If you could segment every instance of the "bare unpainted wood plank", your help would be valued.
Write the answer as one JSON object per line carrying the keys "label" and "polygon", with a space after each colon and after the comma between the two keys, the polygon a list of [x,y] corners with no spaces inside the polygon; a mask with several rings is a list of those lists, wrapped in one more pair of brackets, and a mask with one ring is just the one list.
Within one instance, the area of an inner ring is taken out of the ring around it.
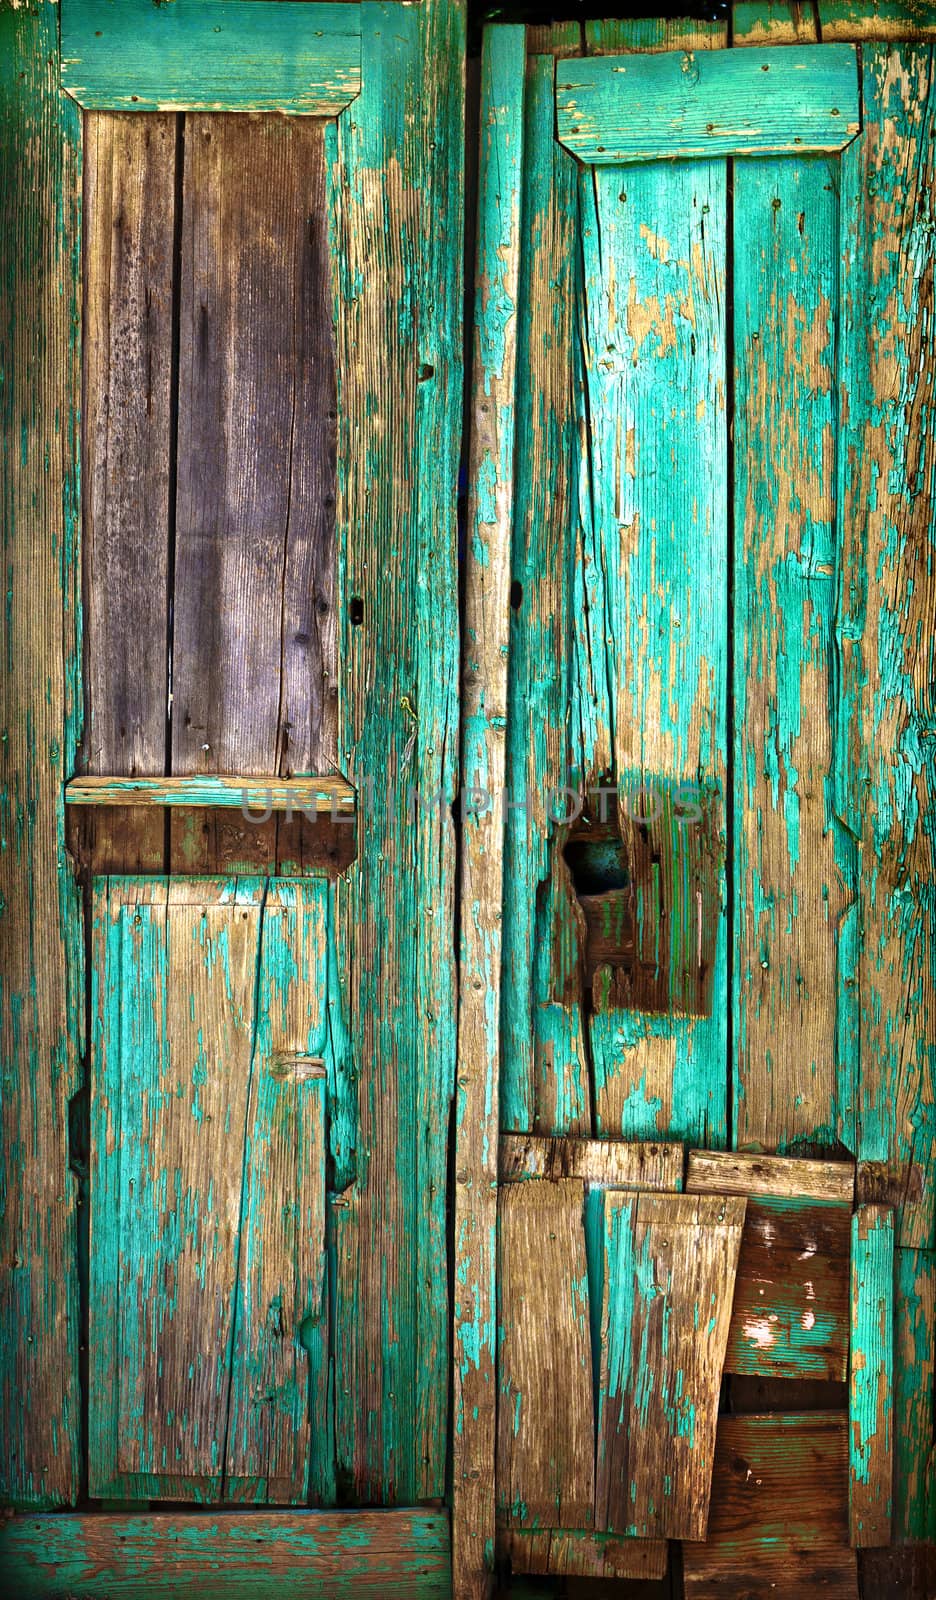
{"label": "bare unpainted wood plank", "polygon": [[804,1378],[844,1382],[847,1374],[849,1342],[849,1254],[852,1212],[847,1203],[803,1198],[749,1198],[734,1293],[725,1367],[727,1373],[783,1379]]}
{"label": "bare unpainted wood plank", "polygon": [[668,1548],[665,1541],[640,1540],[590,1532],[553,1529],[530,1532],[514,1529],[502,1529],[497,1534],[497,1554],[500,1559],[509,1560],[512,1575],[535,1574],[614,1579],[662,1579],[667,1574]]}
{"label": "bare unpainted wood plank", "polygon": [[[131,116],[100,114],[84,117],[83,405],[82,410],[86,726],[84,764],[89,774],[154,775],[165,772],[167,749],[171,420],[173,364],[173,266],[178,118],[172,115]],[[163,816],[135,820],[121,815],[85,821],[85,846],[97,864],[121,845],[134,851],[126,870],[162,870],[165,835]]]}
{"label": "bare unpainted wood plank", "polygon": [[595,1528],[642,1538],[705,1539],[720,1388],[746,1201],[739,1197],[631,1195],[608,1191],[603,1195],[604,1223]]}
{"label": "bare unpainted wood plank", "polygon": [[[479,184],[468,517],[472,535],[466,572],[463,695],[463,769],[467,784],[498,798],[505,786],[511,529],[512,525],[518,275],[519,271],[525,29],[521,26],[485,30],[481,68]],[[491,1241],[497,1225],[497,1141],[499,1118],[501,928],[503,891],[504,815],[500,802],[465,808],[462,827],[462,921],[455,1205],[456,1285],[454,1328],[453,1551],[458,1595],[472,1593],[485,1584],[495,1517],[495,1353],[496,1289]]]}
{"label": "bare unpainted wood plank", "polygon": [[932,44],[862,45],[863,135],[841,158],[841,389],[836,508],[841,552],[837,629],[840,663],[834,796],[837,817],[860,847],[859,891],[861,940],[854,973],[859,1054],[855,1096],[858,1157],[925,1171],[922,1201],[899,1208],[897,1242],[932,1247],[936,1222],[936,1091],[929,1040],[936,1001],[936,873],[932,817],[935,708],[932,619],[936,610],[936,438],[930,425],[936,356],[936,81]]}
{"label": "bare unpainted wood plank", "polygon": [[851,1205],[854,1197],[855,1167],[853,1162],[815,1160],[725,1152],[693,1151],[689,1153],[686,1192],[729,1194],[782,1198],[809,1198],[817,1200],[838,1201]]}
{"label": "bare unpainted wood plank", "polygon": [[924,1545],[858,1551],[858,1562],[862,1600],[930,1600],[936,1592],[936,1539]]}
{"label": "bare unpainted wood plank", "polygon": [[684,1150],[680,1144],[624,1143],[619,1141],[504,1134],[500,1139],[499,1182],[546,1179],[554,1181],[569,1178],[593,1185],[640,1190],[680,1191],[683,1186]]}
{"label": "bare unpainted wood plank", "polygon": [[65,803],[87,806],[161,807],[181,806],[238,808],[261,821],[273,811],[345,814],[353,810],[356,796],[353,786],[344,779],[334,775],[286,779],[273,777],[225,776],[219,774],[161,778],[86,776],[73,778],[65,787]]}
{"label": "bare unpainted wood plank", "polygon": [[856,41],[865,43],[936,39],[936,16],[931,0],[817,0],[817,9],[823,39]]}
{"label": "bare unpainted wood plank", "polygon": [[[312,120],[198,116],[186,118],[181,256],[179,413],[173,644],[172,773],[180,777],[198,774],[326,772],[336,764],[335,467],[335,391],[332,290],[328,258],[323,124]],[[183,857],[186,822],[173,821],[173,854]]]}
{"label": "bare unpainted wood plank", "polygon": [[720,1417],[707,1540],[683,1546],[685,1592],[688,1600],[750,1600],[751,1595],[770,1595],[772,1600],[800,1600],[804,1594],[820,1593],[832,1600],[858,1600],[856,1554],[848,1545],[847,1504],[848,1453],[847,1419],[843,1412]]}
{"label": "bare unpainted wood plank", "polygon": [[60,784],[73,773],[81,723],[79,643],[78,485],[80,365],[80,126],[76,108],[60,96],[57,6],[0,9],[0,281],[4,285],[0,310],[0,545],[4,588],[0,622],[0,1048],[3,1063],[0,1249],[0,1490],[5,1501],[39,1507],[73,1503],[80,1489],[79,1304],[75,1172],[69,1167],[69,1100],[81,1086],[84,1025],[81,913],[66,857]]}
{"label": "bare unpainted wood plank", "polygon": [[556,68],[557,137],[581,162],[598,165],[735,156],[794,154],[839,150],[858,134],[859,100],[855,47],[840,44],[688,55],[680,49],[665,53],[561,59]]}
{"label": "bare unpainted wood plank", "polygon": [[302,1600],[311,1593],[327,1594],[330,1600],[384,1600],[389,1592],[416,1600],[448,1600],[452,1589],[448,1519],[444,1513],[408,1508],[395,1510],[210,1513],[92,1514],[5,1519],[0,1526],[0,1577],[5,1578],[5,1591],[21,1600],[137,1600],[142,1592],[156,1600],[173,1600],[181,1594],[197,1593],[204,1600]]}
{"label": "bare unpainted wood plank", "polygon": [[83,106],[100,110],[154,111],[158,110],[271,111],[321,118],[335,116],[359,94],[361,78],[360,6],[317,0],[312,10],[299,3],[262,4],[255,0],[176,0],[169,6],[153,6],[149,0],[121,0],[119,7],[102,0],[62,0],[62,84]]}
{"label": "bare unpainted wood plank", "polygon": [[580,1181],[506,1185],[499,1196],[498,1235],[498,1403],[497,1482],[498,1515],[507,1526],[588,1528],[594,1514],[594,1422],[587,1263],[583,1222],[585,1187]]}
{"label": "bare unpainted wood plank", "polygon": [[849,1375],[849,1450],[850,1454],[849,1521],[851,1544],[858,1547],[885,1546],[891,1542],[893,1491],[893,1355],[894,1333],[894,1214],[877,1206],[861,1206],[853,1216],[851,1235],[851,1329]]}

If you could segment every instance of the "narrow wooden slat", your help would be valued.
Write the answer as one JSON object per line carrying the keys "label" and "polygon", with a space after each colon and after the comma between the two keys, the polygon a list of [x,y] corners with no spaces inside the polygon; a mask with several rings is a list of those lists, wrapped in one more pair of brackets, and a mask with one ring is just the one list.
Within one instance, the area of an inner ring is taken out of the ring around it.
{"label": "narrow wooden slat", "polygon": [[893,1444],[894,1236],[893,1213],[875,1206],[862,1206],[853,1216],[851,1239],[851,1318],[849,1412],[850,1481],[849,1522],[851,1545],[862,1547],[889,1545],[891,1538],[893,1489]]}
{"label": "narrow wooden slat", "polygon": [[499,1177],[500,1183],[528,1180],[573,1178],[589,1184],[638,1190],[680,1191],[683,1187],[684,1148],[677,1144],[626,1144],[619,1141],[543,1137],[531,1135],[504,1135],[500,1139]]}
{"label": "narrow wooden slat", "polygon": [[34,1516],[5,1520],[0,1527],[0,1570],[7,1592],[28,1600],[131,1600],[142,1592],[161,1600],[196,1591],[203,1600],[251,1600],[255,1596],[299,1600],[314,1591],[338,1600],[382,1600],[388,1593],[405,1594],[413,1600],[447,1600],[452,1588],[447,1515],[418,1508],[381,1511],[207,1513],[126,1515]]}
{"label": "narrow wooden slat", "polygon": [[686,1187],[687,1192],[729,1194],[783,1198],[807,1197],[816,1200],[839,1201],[851,1206],[854,1194],[855,1166],[852,1162],[815,1160],[725,1152],[693,1151],[689,1153]]}
{"label": "narrow wooden slat", "polygon": [[[199,116],[186,119],[181,257],[178,464],[174,597],[171,771],[179,776],[249,773],[285,775],[337,767],[334,499],[335,439],[333,312],[326,229],[324,127],[320,121]],[[173,860],[183,870],[194,870],[190,820],[173,820]]]}
{"label": "narrow wooden slat", "polygon": [[721,1378],[746,1201],[741,1197],[631,1196],[607,1190],[604,1195],[604,1251],[595,1528],[638,1537],[705,1539]]}
{"label": "narrow wooden slat", "polygon": [[582,161],[591,164],[615,164],[677,159],[840,150],[857,134],[860,120],[855,48],[842,44],[688,55],[681,51],[651,55],[589,57],[560,60],[555,71],[558,140]]}
{"label": "narrow wooden slat", "polygon": [[81,722],[78,532],[80,349],[80,127],[77,109],[58,94],[58,8],[4,6],[0,12],[0,277],[0,436],[0,536],[4,597],[0,615],[0,1051],[3,1063],[0,1246],[0,1489],[4,1499],[25,1506],[67,1505],[78,1497],[81,1478],[80,1324],[76,1216],[77,1180],[69,1161],[69,1099],[80,1089],[84,1026],[81,911],[68,866],[60,801],[60,784],[73,772]]}
{"label": "narrow wooden slat", "polygon": [[668,1562],[668,1548],[665,1541],[638,1540],[590,1532],[554,1529],[532,1532],[504,1528],[497,1533],[497,1555],[502,1560],[509,1560],[512,1574],[534,1574],[613,1579],[655,1580],[665,1578]]}
{"label": "narrow wooden slat", "polygon": [[930,0],[816,0],[823,40],[851,40],[868,43],[936,38],[936,17]]}
{"label": "narrow wooden slat", "polygon": [[936,1293],[936,1250],[896,1249],[893,1428],[894,1432],[894,1500],[893,1531],[895,1542],[933,1541],[936,1524]]}
{"label": "narrow wooden slat", "polygon": [[174,0],[169,6],[155,6],[148,0],[62,0],[62,82],[68,93],[87,109],[149,111],[159,110],[276,111],[319,117],[335,116],[359,93],[361,77],[360,6],[353,4],[329,4],[319,0],[312,7],[286,0],[272,7],[259,0]]}
{"label": "narrow wooden slat", "polygon": [[[583,624],[576,657],[574,758],[598,784],[609,771],[633,805],[617,812],[631,874],[635,918],[645,931],[640,956],[653,960],[657,938],[663,941],[663,1002],[643,1009],[640,995],[619,995],[611,981],[595,988],[590,1023],[596,1127],[601,1134],[626,1138],[687,1138],[718,1147],[726,1128],[725,1007],[716,1003],[705,1017],[666,1015],[678,977],[673,966],[704,963],[715,995],[727,986],[722,845],[726,760],[727,608],[712,602],[724,583],[727,511],[723,463],[727,446],[724,383],[725,166],[715,161],[580,172],[584,269],[584,380],[587,388],[577,603]],[[721,48],[727,40],[724,26],[630,19],[585,25],[589,51]],[[706,797],[707,817],[681,829],[675,823],[672,800],[683,782]],[[660,819],[645,829],[629,818],[655,811]]]}
{"label": "narrow wooden slat", "polygon": [[849,1340],[849,1248],[852,1212],[846,1203],[785,1197],[748,1199],[725,1361],[725,1372],[768,1378],[808,1378],[844,1382],[847,1375]]}
{"label": "narrow wooden slat", "polygon": [[594,1513],[594,1428],[587,1261],[583,1223],[585,1185],[574,1180],[505,1186],[498,1200],[498,1404],[497,1471],[498,1516],[509,1526],[591,1527]]}
{"label": "narrow wooden slat", "polygon": [[936,708],[932,621],[936,608],[936,460],[930,423],[936,359],[936,76],[931,45],[890,46],[872,43],[862,47],[864,133],[841,162],[841,371],[839,465],[836,505],[841,553],[837,632],[840,663],[835,782],[835,813],[860,845],[859,899],[862,943],[854,974],[860,1055],[856,1093],[857,1157],[925,1173],[921,1203],[902,1202],[897,1213],[898,1243],[931,1247],[936,1239],[936,1092],[929,1038],[936,997],[936,875],[932,826]]}
{"label": "narrow wooden slat", "polygon": [[454,1211],[456,1292],[454,1314],[453,1554],[458,1598],[481,1594],[487,1584],[495,1516],[495,1360],[496,1290],[493,1239],[497,1226],[497,1145],[499,1118],[501,933],[503,889],[504,819],[499,799],[505,784],[511,526],[513,511],[513,473],[525,32],[522,26],[485,30],[481,69],[477,268],[468,514],[473,540],[466,574],[462,760],[466,782],[498,801],[465,808],[462,836],[462,926]]}
{"label": "narrow wooden slat", "polygon": [[[83,147],[85,245],[83,283],[83,534],[88,720],[84,766],[90,774],[160,774],[165,771],[168,676],[173,253],[177,130],[175,116],[86,116]],[[95,862],[121,848],[132,851],[127,870],[162,870],[165,836],[163,817],[129,819],[122,813],[85,821],[85,844]]]}
{"label": "narrow wooden slat", "polygon": [[684,1545],[683,1553],[686,1600],[749,1600],[752,1595],[769,1595],[772,1600],[801,1600],[802,1595],[820,1593],[831,1600],[858,1600],[857,1557],[848,1545],[847,1508],[847,1420],[843,1412],[720,1417],[706,1542]]}
{"label": "narrow wooden slat", "polygon": [[355,805],[355,790],[345,779],[332,776],[290,779],[209,775],[193,775],[188,777],[152,778],[81,777],[66,784],[65,803],[86,806],[164,807],[169,806],[238,808],[251,812],[285,811],[310,812],[346,811]]}

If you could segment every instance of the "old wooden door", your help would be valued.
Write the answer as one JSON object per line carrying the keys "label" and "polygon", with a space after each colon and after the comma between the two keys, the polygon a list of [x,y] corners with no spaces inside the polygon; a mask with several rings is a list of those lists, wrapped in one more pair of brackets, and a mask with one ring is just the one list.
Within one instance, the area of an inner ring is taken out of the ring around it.
{"label": "old wooden door", "polygon": [[855,1549],[924,1540],[934,1532],[933,929],[933,91],[933,12],[879,15],[821,1],[817,8],[736,6],[731,31],[722,23],[606,22],[488,30],[482,71],[481,162],[465,687],[465,825],[456,1215],[455,1563],[459,1594],[479,1594],[492,1552],[520,1572],[646,1577],[666,1572],[668,1540],[682,1540],[686,1590],[694,1595],[858,1593]]}
{"label": "old wooden door", "polygon": [[[447,1138],[454,1063],[453,909],[457,638],[455,507],[461,384],[462,15],[458,4],[70,1],[3,10],[3,354],[6,667],[4,879],[4,1384],[2,1466],[7,1497],[23,1508],[84,1507],[79,1519],[17,1522],[5,1549],[20,1588],[55,1580],[69,1593],[134,1559],[139,1579],[227,1583],[250,1571],[260,1544],[274,1581],[362,1594],[402,1576],[414,1593],[441,1594],[447,1585],[448,1293],[446,1223]],[[238,1517],[174,1520],[172,1507],[236,1504]],[[388,1519],[326,1514],[334,1507],[404,1507]],[[318,1521],[257,1511],[275,1507],[326,1508]]]}

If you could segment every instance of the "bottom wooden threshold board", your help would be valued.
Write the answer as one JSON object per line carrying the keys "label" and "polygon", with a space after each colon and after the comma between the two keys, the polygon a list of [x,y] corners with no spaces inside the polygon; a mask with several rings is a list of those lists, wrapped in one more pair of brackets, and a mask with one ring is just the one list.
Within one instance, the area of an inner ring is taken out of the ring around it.
{"label": "bottom wooden threshold board", "polygon": [[22,1600],[159,1600],[196,1596],[201,1600],[289,1600],[318,1595],[324,1600],[413,1600],[449,1600],[451,1593],[450,1531],[447,1513],[409,1509],[382,1511],[236,1511],[118,1514],[109,1513],[20,1515],[0,1524],[0,1594]]}

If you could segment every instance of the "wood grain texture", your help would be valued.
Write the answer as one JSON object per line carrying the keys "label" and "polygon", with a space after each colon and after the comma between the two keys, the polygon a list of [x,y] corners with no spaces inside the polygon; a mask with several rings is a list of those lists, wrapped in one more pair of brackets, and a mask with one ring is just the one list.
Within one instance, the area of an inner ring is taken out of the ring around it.
{"label": "wood grain texture", "polygon": [[936,20],[930,0],[817,0],[817,10],[823,38],[827,40],[852,40],[869,43],[877,42],[932,39],[936,36]]}
{"label": "wood grain texture", "polygon": [[639,1190],[679,1191],[683,1185],[683,1148],[679,1145],[627,1144],[612,1140],[593,1140],[516,1135],[505,1135],[500,1139],[499,1178],[500,1183],[516,1181],[576,1179],[592,1185]]}
{"label": "wood grain texture", "polygon": [[583,163],[603,165],[657,161],[839,150],[858,134],[859,122],[857,67],[854,47],[839,44],[777,50],[688,54],[683,51],[633,56],[578,57],[559,61],[556,71],[557,137]]}
{"label": "wood grain texture", "polygon": [[4,1499],[26,1506],[69,1505],[79,1493],[81,1410],[78,1376],[79,1315],[76,1225],[77,1178],[70,1166],[67,1107],[81,1084],[84,1021],[80,910],[65,852],[60,783],[72,774],[81,727],[79,679],[81,600],[78,556],[80,131],[77,109],[58,97],[57,9],[46,5],[0,9],[0,280],[4,284],[0,314],[0,540],[3,568],[0,692],[0,1051],[3,1063],[0,1193],[0,1489]]}
{"label": "wood grain texture", "polygon": [[808,1413],[803,1415],[720,1417],[707,1540],[685,1545],[683,1553],[686,1600],[760,1600],[767,1594],[779,1600],[797,1600],[804,1594],[819,1593],[837,1600],[858,1600],[856,1554],[848,1545],[847,1508],[847,1420],[844,1414]]}
{"label": "wood grain texture", "polygon": [[936,1252],[910,1249],[896,1250],[893,1425],[894,1429],[894,1500],[893,1533],[895,1543],[935,1542],[936,1516]]}
{"label": "wood grain texture", "polygon": [[832,798],[836,658],[834,643],[837,558],[834,520],[838,200],[836,162],[820,157],[740,162],[734,178],[735,558],[733,591],[735,627],[745,646],[734,653],[735,960],[733,965],[735,1140],[740,1149],[790,1150],[799,1141],[854,1146],[854,1038],[851,1029],[831,1030],[828,1020],[847,1006],[855,932],[856,863],[853,841],[834,821]]}
{"label": "wood grain texture", "polygon": [[91,776],[74,778],[65,787],[65,803],[85,806],[156,807],[172,806],[237,808],[250,813],[267,813],[273,811],[346,814],[354,810],[355,792],[351,784],[336,775],[290,779],[196,774],[188,777],[146,778],[126,778]]}
{"label": "wood grain texture", "polygon": [[96,882],[93,947],[94,1057],[92,1070],[91,1351],[89,1482],[94,1495],[204,1500],[226,1497],[304,1502],[310,1490],[309,1463],[313,1431],[316,1436],[314,1493],[329,1494],[334,1469],[327,1443],[327,1323],[322,1322],[324,1302],[324,1059],[328,1053],[327,886],[148,878]]}
{"label": "wood grain texture", "polygon": [[507,1526],[584,1529],[594,1525],[594,1425],[588,1275],[583,1217],[586,1187],[578,1180],[506,1185],[498,1198],[498,1391],[497,1482],[498,1515]]}
{"label": "wood grain texture", "polygon": [[122,0],[118,7],[105,0],[62,0],[62,85],[82,106],[93,110],[274,111],[314,117],[334,117],[359,93],[361,77],[360,8],[357,4],[330,4],[317,0],[313,7],[287,0],[269,6],[257,0],[173,0],[170,6],[155,6],[148,0]]}
{"label": "wood grain texture", "polygon": [[851,1227],[851,1209],[842,1202],[787,1197],[748,1199],[725,1361],[725,1372],[779,1379],[822,1379],[844,1383],[847,1374],[849,1343],[849,1251]]}
{"label": "wood grain texture", "polygon": [[639,1540],[591,1532],[550,1529],[539,1532],[529,1532],[516,1529],[502,1529],[497,1534],[497,1552],[500,1559],[509,1561],[512,1575],[535,1574],[613,1579],[661,1579],[667,1574],[668,1548],[665,1541]]}
{"label": "wood grain texture", "polygon": [[638,1537],[704,1539],[706,1532],[720,1388],[746,1201],[738,1197],[718,1198],[643,1194],[636,1197],[609,1191],[603,1195],[604,1238],[596,1471],[596,1528]]}
{"label": "wood grain texture", "polygon": [[849,1387],[849,1529],[853,1547],[885,1546],[891,1543],[893,1488],[893,1367],[895,1266],[893,1213],[876,1206],[861,1206],[853,1216],[851,1238],[851,1293]]}
{"label": "wood grain texture", "polygon": [[[104,114],[84,118],[83,402],[82,406],[84,595],[86,620],[84,689],[88,711],[83,765],[88,773],[127,776],[164,773],[166,760],[173,345],[173,248],[176,202],[177,118],[171,115],[136,117]],[[97,861],[120,847],[132,853],[127,870],[162,871],[166,830],[162,815],[136,820],[120,814],[85,820],[85,846]]]}
{"label": "wood grain texture", "polygon": [[[725,449],[724,370],[725,170],[722,162],[676,163],[630,168],[625,181],[609,168],[580,173],[584,270],[583,367],[588,399],[577,578],[577,657],[573,712],[575,762],[598,783],[610,771],[619,788],[619,823],[631,870],[634,911],[646,929],[647,956],[660,940],[669,970],[700,950],[716,995],[727,982],[723,885],[723,812],[726,766],[727,614],[710,600],[720,590],[726,557]],[[716,1147],[725,1141],[725,1007],[699,1020],[622,1007],[611,987],[596,998],[590,1025],[597,1133],[627,1138],[690,1138]],[[682,23],[587,24],[596,50],[682,48]],[[673,798],[686,783],[705,801],[706,825],[673,826]],[[698,24],[688,35],[716,51],[725,41],[724,30]],[[659,819],[646,829],[628,818],[653,814]]]}
{"label": "wood grain texture", "polygon": [[452,1308],[449,1296],[446,1199],[449,1131],[455,1069],[454,832],[451,809],[458,786],[458,620],[456,503],[462,394],[462,287],[464,10],[460,0],[426,0],[414,7],[365,1],[362,10],[362,93],[327,134],[330,245],[336,280],[339,417],[337,520],[340,657],[338,764],[361,795],[358,859],[336,891],[336,971],[348,979],[339,989],[342,1063],[333,1104],[335,1189],[335,1383],[338,1468],[350,1497],[379,1504],[441,1498],[446,1490]]}
{"label": "wood grain texture", "polygon": [[854,1194],[855,1166],[852,1162],[819,1160],[691,1150],[689,1154],[686,1186],[687,1192],[730,1194],[783,1198],[807,1197],[819,1201],[839,1201],[851,1206]]}
{"label": "wood grain texture", "polygon": [[796,0],[743,0],[732,5],[732,45],[736,47],[815,43],[818,38],[816,8]]}
{"label": "wood grain texture", "polygon": [[468,513],[471,534],[465,586],[461,772],[480,803],[466,803],[462,820],[462,899],[454,1206],[455,1278],[453,1393],[453,1554],[458,1596],[483,1592],[489,1571],[495,1518],[496,1356],[496,1259],[504,817],[501,799],[505,787],[511,533],[512,529],[517,318],[523,137],[524,28],[486,29],[481,62],[479,179]]}
{"label": "wood grain texture", "polygon": [[0,1572],[6,1591],[21,1600],[137,1600],[144,1594],[161,1600],[195,1591],[206,1600],[250,1600],[257,1596],[296,1600],[316,1591],[336,1600],[382,1600],[389,1592],[415,1600],[448,1600],[452,1580],[447,1515],[418,1508],[384,1511],[207,1513],[126,1515],[102,1514],[15,1518],[0,1525]]}
{"label": "wood grain texture", "polygon": [[917,1163],[925,1172],[923,1200],[898,1210],[898,1243],[932,1245],[936,1210],[936,1095],[927,1033],[936,995],[936,897],[931,818],[935,785],[933,613],[936,609],[936,467],[932,423],[936,314],[936,187],[933,170],[936,120],[933,45],[863,46],[864,134],[841,160],[841,414],[837,510],[841,564],[836,629],[840,676],[834,796],[839,821],[860,845],[860,955],[855,971],[860,1055],[855,1095],[858,1157],[906,1167]]}

